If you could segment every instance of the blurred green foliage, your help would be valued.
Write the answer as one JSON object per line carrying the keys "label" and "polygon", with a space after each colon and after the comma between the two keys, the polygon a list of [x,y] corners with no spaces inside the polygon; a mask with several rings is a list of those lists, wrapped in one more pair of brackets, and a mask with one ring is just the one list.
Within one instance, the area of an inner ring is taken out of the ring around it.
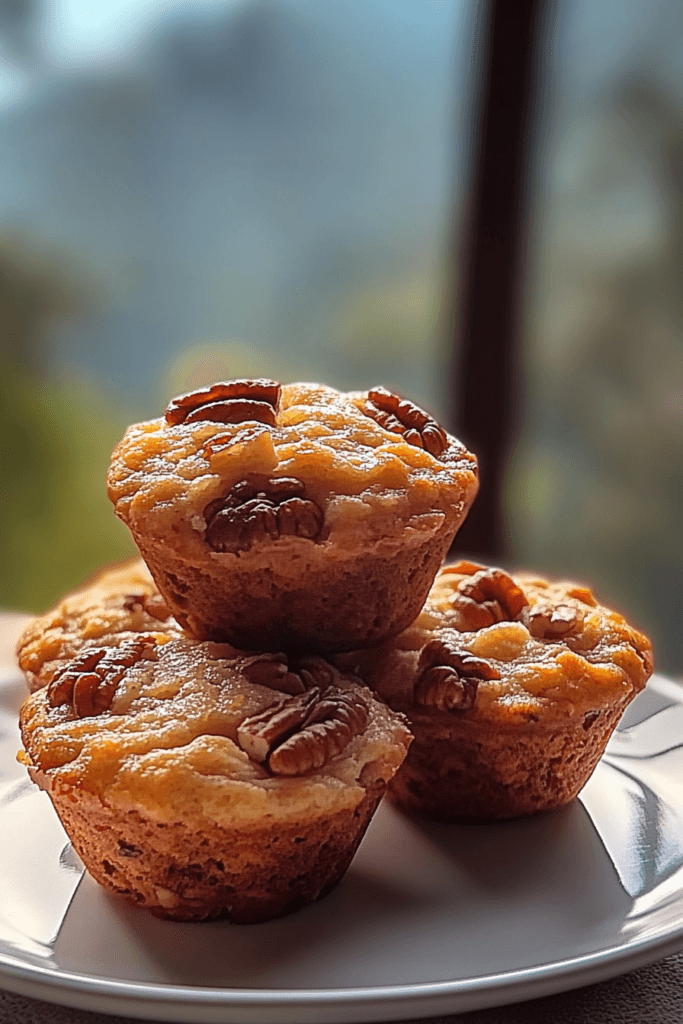
{"label": "blurred green foliage", "polygon": [[111,448],[121,434],[128,417],[103,395],[101,390],[82,381],[50,379],[40,357],[46,331],[58,319],[86,314],[90,301],[73,284],[59,257],[33,256],[18,236],[0,241],[0,505],[0,606],[39,612],[103,564],[132,554],[132,546],[106,499],[104,480]]}

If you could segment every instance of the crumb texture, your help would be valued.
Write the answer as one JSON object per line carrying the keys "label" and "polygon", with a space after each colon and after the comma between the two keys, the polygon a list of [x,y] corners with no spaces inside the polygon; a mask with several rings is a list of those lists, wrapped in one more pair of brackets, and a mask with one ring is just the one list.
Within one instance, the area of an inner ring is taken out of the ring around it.
{"label": "crumb texture", "polygon": [[136,811],[101,805],[86,794],[77,803],[58,795],[54,800],[56,810],[90,874],[107,889],[162,918],[181,921],[199,921],[222,918],[241,924],[255,923],[284,915],[325,896],[343,876],[383,793],[384,784],[378,781],[355,807],[339,811],[314,823],[293,819],[274,828],[270,821],[245,829],[208,827],[199,834],[184,821],[160,822],[149,820]]}

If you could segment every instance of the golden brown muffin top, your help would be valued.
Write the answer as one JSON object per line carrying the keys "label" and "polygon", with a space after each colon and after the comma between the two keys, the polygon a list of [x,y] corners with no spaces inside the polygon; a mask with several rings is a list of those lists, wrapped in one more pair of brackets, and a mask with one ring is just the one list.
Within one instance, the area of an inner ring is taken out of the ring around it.
{"label": "golden brown muffin top", "polygon": [[598,604],[588,587],[569,582],[552,583],[532,573],[509,573],[469,562],[460,562],[440,570],[421,614],[411,627],[376,651],[339,657],[338,663],[359,673],[393,708],[472,714],[503,724],[521,724],[541,718],[565,720],[627,700],[644,687],[652,671],[652,647],[647,637],[629,625],[621,615]]}
{"label": "golden brown muffin top", "polygon": [[85,643],[97,641],[107,644],[115,644],[130,634],[145,632],[166,636],[182,633],[157,590],[143,560],[137,559],[125,564],[104,570],[80,588],[64,598],[52,609],[33,621],[18,640],[17,651],[20,668],[25,672],[31,691],[50,682],[55,672],[80,651]]}
{"label": "golden brown muffin top", "polygon": [[114,451],[108,477],[108,492],[118,515],[135,531],[182,543],[188,558],[204,553],[204,538],[215,553],[238,550],[212,521],[217,512],[259,499],[269,506],[274,535],[296,535],[323,542],[332,537],[352,544],[361,533],[368,538],[392,536],[406,528],[432,529],[446,517],[462,517],[477,491],[476,458],[423,411],[381,388],[345,394],[315,382],[282,385],[268,381],[232,381],[173,399],[163,417],[130,427]]}
{"label": "golden brown muffin top", "polygon": [[256,823],[265,816],[318,815],[357,805],[375,779],[389,780],[404,758],[411,737],[401,718],[383,705],[358,681],[315,656],[290,660],[282,653],[248,654],[227,645],[190,640],[171,619],[165,629],[148,630],[149,623],[161,624],[143,608],[124,608],[131,592],[149,606],[158,596],[138,562],[106,572],[87,587],[65,599],[55,611],[35,621],[19,643],[25,664],[30,662],[41,687],[27,699],[20,714],[25,753],[20,756],[39,785],[75,794],[85,791],[158,820],[172,820]]}
{"label": "golden brown muffin top", "polygon": [[[365,794],[365,787],[380,778],[389,779],[404,758],[410,735],[399,717],[375,699],[370,691],[348,676],[335,672],[319,658],[307,662],[315,684],[294,695],[249,680],[257,656],[247,656],[226,646],[175,638],[161,645],[141,634],[137,650],[132,644],[106,649],[94,667],[87,662],[102,650],[89,645],[51,685],[31,694],[21,710],[21,727],[28,765],[40,783],[61,793],[86,791],[120,807],[127,807],[153,819],[255,824],[266,815],[276,819],[294,814],[317,816],[357,805]],[[102,710],[98,710],[98,695],[81,686],[79,715],[73,710],[74,690],[101,667],[109,652],[109,660],[96,684],[102,695]],[[301,678],[302,667],[289,666],[288,676]],[[113,694],[108,693],[108,675],[118,680]],[[65,702],[51,706],[54,695]]]}

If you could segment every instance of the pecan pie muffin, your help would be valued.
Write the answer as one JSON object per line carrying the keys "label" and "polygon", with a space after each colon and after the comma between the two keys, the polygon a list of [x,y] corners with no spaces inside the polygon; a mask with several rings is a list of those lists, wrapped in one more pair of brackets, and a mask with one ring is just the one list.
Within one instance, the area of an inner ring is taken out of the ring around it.
{"label": "pecan pie muffin", "polygon": [[182,635],[182,631],[155,586],[147,567],[141,559],[137,559],[103,571],[85,585],[61,600],[56,607],[33,621],[20,637],[17,648],[18,661],[32,692],[50,682],[56,672],[81,651],[84,644],[91,641],[109,645],[136,633],[147,632],[160,636]]}
{"label": "pecan pie muffin", "polygon": [[407,813],[442,821],[482,821],[527,815],[561,806],[575,797],[591,775],[626,706],[645,685],[653,667],[649,639],[628,625],[622,616],[599,605],[588,588],[571,583],[552,583],[531,574],[510,574],[465,561],[441,569],[418,621],[394,640],[375,650],[340,657],[340,663],[359,672],[392,708],[406,713],[415,738],[405,762],[390,785],[390,798]]}
{"label": "pecan pie muffin", "polygon": [[130,427],[114,451],[108,477],[108,492],[118,516],[126,523],[176,619],[196,638],[226,641],[245,648],[333,651],[375,644],[405,628],[418,615],[442,559],[476,494],[477,460],[426,413],[383,388],[347,395],[320,384],[241,380],[219,383],[172,400],[161,418]]}
{"label": "pecan pie muffin", "polygon": [[[362,683],[315,655],[291,657],[281,653],[247,653],[221,643],[195,641],[177,629],[147,631],[143,617],[130,624],[122,611],[117,624],[134,627],[117,631],[115,591],[125,603],[134,578],[142,591],[141,573],[130,567],[100,579],[90,592],[106,594],[107,614],[81,592],[80,645],[75,641],[76,627],[52,660],[41,659],[39,625],[33,626],[34,676],[40,686],[26,701],[19,716],[25,751],[19,754],[34,781],[46,790],[72,842],[92,876],[107,889],[162,917],[188,921],[225,917],[240,924],[283,915],[325,895],[344,874],[391,777],[402,761],[411,737],[402,718],[376,699]],[[103,616],[114,621],[108,633],[95,636],[89,626]],[[52,618],[42,620],[47,637]]]}

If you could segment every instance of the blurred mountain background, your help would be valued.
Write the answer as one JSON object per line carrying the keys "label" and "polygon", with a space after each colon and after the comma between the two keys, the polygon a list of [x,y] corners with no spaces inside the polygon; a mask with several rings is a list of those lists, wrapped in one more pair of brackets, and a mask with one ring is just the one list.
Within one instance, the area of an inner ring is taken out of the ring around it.
{"label": "blurred mountain background", "polygon": [[[438,412],[444,408],[444,359],[454,291],[453,264],[465,176],[462,124],[474,36],[475,3],[464,0],[242,0],[188,3],[63,0],[0,0],[0,357],[1,605],[39,611],[97,567],[132,550],[104,495],[103,480],[111,448],[130,420],[158,415],[170,395],[213,379],[249,374],[324,380],[344,389],[384,382]],[[532,261],[528,284],[526,345],[527,413],[509,479],[510,526],[517,564],[583,578],[656,636],[660,665],[676,672],[683,663],[683,637],[677,623],[683,596],[683,10],[676,1],[559,0],[538,110],[538,164],[529,201]]]}

